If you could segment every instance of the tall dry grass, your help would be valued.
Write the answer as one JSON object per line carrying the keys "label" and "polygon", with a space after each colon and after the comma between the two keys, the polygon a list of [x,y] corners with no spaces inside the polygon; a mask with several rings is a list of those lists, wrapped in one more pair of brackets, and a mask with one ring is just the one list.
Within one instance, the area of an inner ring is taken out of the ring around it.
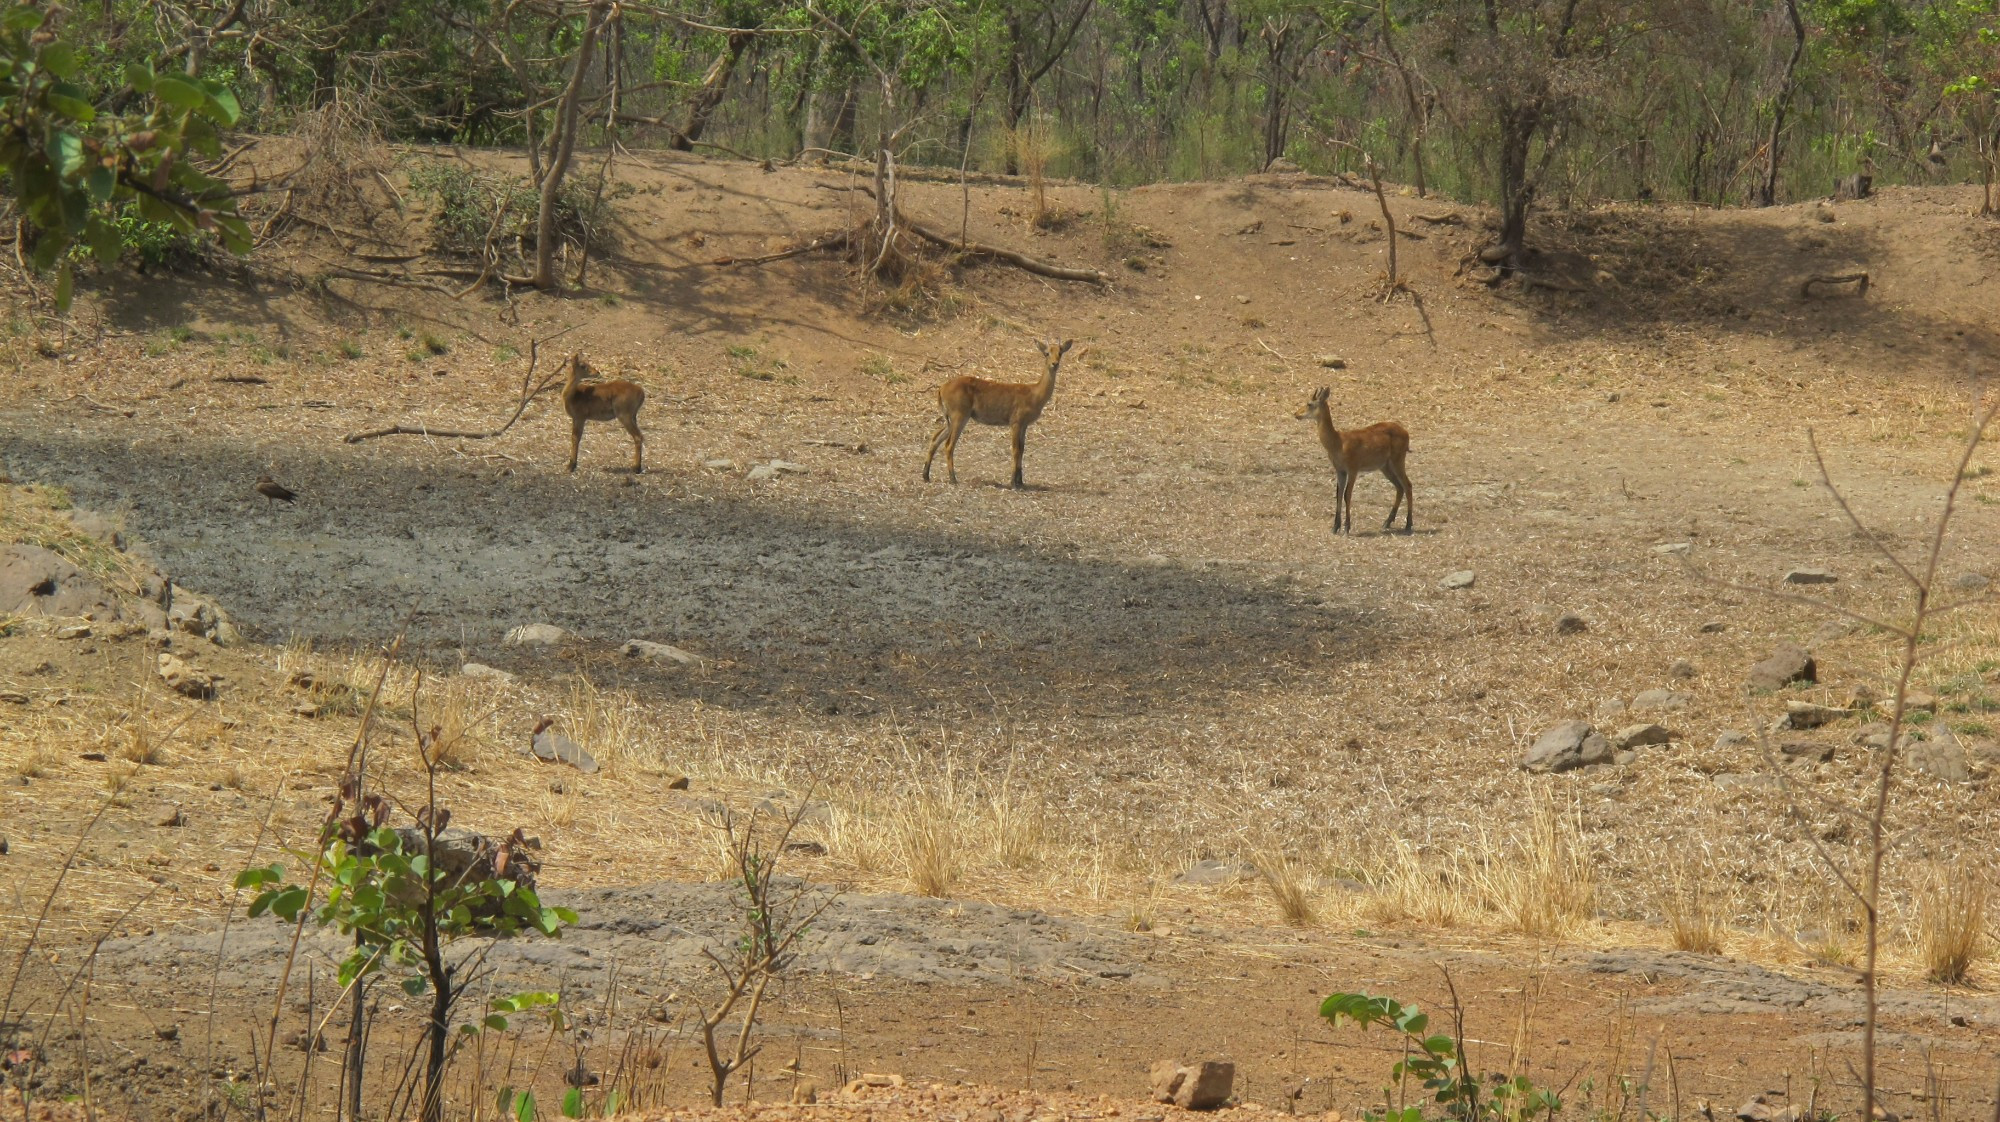
{"label": "tall dry grass", "polygon": [[1991,937],[1987,931],[1986,913],[1989,890],[1984,874],[1963,863],[1934,867],[1919,877],[1916,902],[1916,931],[1917,951],[1928,978],[1944,984],[1964,984],[1975,965],[1986,955]]}
{"label": "tall dry grass", "polygon": [[1596,914],[1596,879],[1593,864],[1585,847],[1580,811],[1563,812],[1549,799],[1537,797],[1526,822],[1513,832],[1508,842],[1497,846],[1482,839],[1482,860],[1473,867],[1473,881],[1488,910],[1499,917],[1505,927],[1525,935],[1554,939],[1562,938]]}
{"label": "tall dry grass", "polygon": [[1676,864],[1670,876],[1660,904],[1671,944],[1676,950],[1707,955],[1723,954],[1728,926],[1715,898],[1709,870],[1701,865]]}

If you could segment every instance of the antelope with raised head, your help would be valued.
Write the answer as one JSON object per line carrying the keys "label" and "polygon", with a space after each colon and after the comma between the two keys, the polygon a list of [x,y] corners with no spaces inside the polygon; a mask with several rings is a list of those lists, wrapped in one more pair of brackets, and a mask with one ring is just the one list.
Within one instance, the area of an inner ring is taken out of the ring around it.
{"label": "antelope with raised head", "polygon": [[563,405],[572,422],[572,444],[567,470],[572,474],[576,473],[581,439],[588,421],[617,421],[631,437],[634,443],[633,473],[643,472],[643,437],[637,423],[637,416],[646,399],[644,388],[627,380],[583,381],[584,375],[596,373],[578,354],[573,354],[562,394]]}
{"label": "antelope with raised head", "polygon": [[1397,488],[1396,500],[1383,527],[1385,531],[1393,528],[1398,508],[1405,509],[1404,532],[1413,532],[1413,493],[1405,465],[1410,439],[1406,428],[1394,422],[1380,422],[1367,427],[1342,432],[1333,426],[1328,401],[1331,389],[1323,387],[1314,392],[1306,404],[1296,412],[1295,418],[1316,421],[1318,436],[1336,472],[1336,511],[1333,532],[1352,531],[1351,493],[1358,475],[1379,471]]}
{"label": "antelope with raised head", "polygon": [[1026,430],[1041,416],[1053,393],[1060,363],[1075,341],[1066,339],[1054,348],[1038,340],[1035,344],[1044,359],[1045,371],[1037,383],[1000,382],[968,375],[947,380],[938,390],[939,425],[931,441],[922,477],[929,482],[931,466],[941,446],[944,450],[949,482],[956,484],[954,453],[960,434],[969,420],[989,425],[1010,427],[1013,465],[1012,488],[1023,489],[1022,460]]}

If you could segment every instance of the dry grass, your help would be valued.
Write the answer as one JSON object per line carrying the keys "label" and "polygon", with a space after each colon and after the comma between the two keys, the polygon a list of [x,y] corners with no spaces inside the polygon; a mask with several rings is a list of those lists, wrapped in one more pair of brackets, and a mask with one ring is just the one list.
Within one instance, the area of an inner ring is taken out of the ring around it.
{"label": "dry grass", "polygon": [[1426,859],[1414,844],[1403,838],[1394,839],[1387,862],[1375,878],[1376,893],[1368,900],[1364,911],[1377,922],[1393,925],[1406,924],[1446,929],[1460,927],[1471,921],[1478,910],[1463,890],[1464,880],[1454,866]]}
{"label": "dry grass", "polygon": [[54,552],[90,574],[122,586],[128,584],[137,567],[131,558],[108,542],[77,530],[69,514],[72,499],[61,487],[27,484],[0,487],[0,541],[38,546]]}
{"label": "dry grass", "polygon": [[958,812],[948,789],[944,792],[927,792],[899,803],[892,818],[909,887],[920,895],[945,898],[952,894],[964,873],[964,841],[959,827]]}
{"label": "dry grass", "polygon": [[1296,927],[1315,927],[1321,920],[1313,899],[1313,878],[1309,870],[1288,855],[1276,852],[1267,852],[1256,860],[1259,872],[1285,924]]}
{"label": "dry grass", "polygon": [[1944,984],[1962,984],[1968,980],[1972,968],[1984,957],[1990,937],[1986,925],[1988,886],[1984,872],[1964,864],[1934,867],[1919,879],[1916,904],[1918,953],[1928,978]]}
{"label": "dry grass", "polygon": [[1667,927],[1670,944],[1676,950],[1707,955],[1723,954],[1728,927],[1726,919],[1715,906],[1709,877],[1702,869],[1677,865],[1661,903]]}
{"label": "dry grass", "polygon": [[1596,906],[1596,874],[1583,837],[1580,812],[1559,810],[1551,799],[1536,798],[1527,823],[1515,831],[1509,844],[1502,848],[1482,844],[1483,858],[1473,869],[1473,880],[1487,907],[1507,929],[1534,937],[1561,939],[1594,915]]}
{"label": "dry grass", "polygon": [[58,759],[57,755],[48,745],[29,745],[24,752],[10,764],[10,770],[17,779],[25,781],[46,777],[50,774]]}

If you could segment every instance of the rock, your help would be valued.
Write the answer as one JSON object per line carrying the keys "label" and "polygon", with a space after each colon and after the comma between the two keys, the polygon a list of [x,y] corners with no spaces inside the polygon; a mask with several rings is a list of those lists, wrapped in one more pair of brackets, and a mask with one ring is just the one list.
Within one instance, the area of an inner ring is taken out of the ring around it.
{"label": "rock", "polygon": [[215,679],[210,675],[195,669],[176,656],[164,653],[158,656],[157,673],[164,683],[176,692],[194,699],[207,699],[213,697],[215,692]]}
{"label": "rock", "polygon": [[1700,626],[1699,631],[1704,634],[1716,634],[1721,633],[1727,630],[1727,624],[1722,621],[1707,621]]}
{"label": "rock", "polygon": [[1991,582],[1989,578],[1983,574],[1975,572],[1965,572],[1957,576],[1953,581],[1953,587],[1960,591],[1972,593],[1983,591],[1988,588]]}
{"label": "rock", "polygon": [[1476,574],[1470,570],[1451,572],[1439,582],[1439,588],[1446,590],[1459,590],[1473,587],[1476,579]]}
{"label": "rock", "polygon": [[1789,759],[1823,763],[1832,761],[1836,753],[1834,745],[1825,742],[1793,739],[1781,741],[1779,745],[1779,752]]}
{"label": "rock", "polygon": [[1659,555],[1685,555],[1691,552],[1691,543],[1685,542],[1675,542],[1656,545],[1652,547],[1652,552]]}
{"label": "rock", "polygon": [[1173,1060],[1160,1060],[1151,1065],[1151,1081],[1152,1100],[1192,1110],[1210,1110],[1221,1106],[1229,1100],[1233,1088],[1234,1064],[1227,1061],[1199,1061],[1193,1064],[1183,1064]]}
{"label": "rock", "polygon": [[213,601],[176,586],[171,592],[171,603],[166,613],[165,623],[170,629],[210,640],[220,646],[229,646],[240,642],[240,637],[226,613]]}
{"label": "rock", "polygon": [[1647,746],[1670,743],[1671,737],[1670,731],[1660,724],[1635,724],[1622,729],[1611,738],[1611,743],[1615,749],[1622,751]]}
{"label": "rock", "polygon": [[1559,616],[1554,625],[1555,632],[1560,635],[1575,634],[1583,633],[1589,629],[1587,621],[1581,616],[1572,612],[1566,612]]}
{"label": "rock", "polygon": [[599,771],[599,765],[593,756],[569,738],[545,724],[535,730],[532,734],[528,753],[545,762],[559,762],[567,764],[586,774],[591,774]]}
{"label": "rock", "polygon": [[[1622,767],[1635,763],[1638,757],[1638,752],[1627,749],[1615,751],[1611,759],[1612,764]],[[1601,790],[1600,793],[1607,793]]]}
{"label": "rock", "polygon": [[1321,367],[1331,369],[1345,369],[1347,365],[1345,358],[1329,354],[1316,355],[1315,362]]}
{"label": "rock", "polygon": [[1749,735],[1737,730],[1726,730],[1719,734],[1713,743],[1713,749],[1717,751],[1730,751],[1755,742],[1754,738]]}
{"label": "rock", "polygon": [[1854,715],[1854,711],[1821,705],[1816,703],[1794,700],[1787,702],[1787,711],[1773,724],[1773,731],[1812,729]]}
{"label": "rock", "polygon": [[182,808],[176,805],[171,807],[155,822],[156,826],[164,828],[180,828],[186,826],[188,819]]}
{"label": "rock", "polygon": [[1303,170],[1301,166],[1287,158],[1280,156],[1270,161],[1265,170],[1266,174],[1301,174]]}
{"label": "rock", "polygon": [[1578,720],[1563,722],[1543,732],[1524,756],[1520,765],[1525,770],[1537,773],[1560,773],[1592,764],[1608,762],[1613,751],[1604,736],[1596,731],[1590,723]]}
{"label": "rock", "polygon": [[805,474],[809,471],[806,466],[796,463],[779,459],[773,459],[768,465],[773,471],[779,474]]}
{"label": "rock", "polygon": [[733,473],[739,469],[739,465],[736,460],[725,458],[716,458],[703,461],[702,465],[705,470]]}
{"label": "rock", "polygon": [[1797,1106],[1778,1107],[1767,1103],[1765,1095],[1758,1095],[1738,1108],[1734,1116],[1740,1122],[1799,1122],[1801,1111]]}
{"label": "rock", "polygon": [[1850,687],[1845,693],[1845,704],[1848,709],[1863,710],[1874,708],[1884,700],[1883,695],[1876,688],[1866,684],[1857,684]]}
{"label": "rock", "polygon": [[1174,877],[1174,883],[1197,885],[1220,885],[1253,878],[1260,874],[1254,865],[1228,862],[1212,858],[1198,860]]}
{"label": "rock", "polygon": [[1935,712],[1938,706],[1938,700],[1935,695],[1927,691],[1912,688],[1906,690],[1904,697],[1904,705],[1906,710],[1925,710]]}
{"label": "rock", "polygon": [[92,637],[92,629],[89,623],[64,626],[57,628],[54,632],[54,638],[61,640],[71,640],[88,638]]}
{"label": "rock", "polygon": [[690,789],[691,784],[690,777],[683,775],[677,777],[670,782],[667,786],[669,790],[674,790],[685,791]]}
{"label": "rock", "polygon": [[1783,583],[1793,585],[1810,585],[1837,583],[1838,577],[1827,569],[1799,567],[1788,570],[1781,579]]}
{"label": "rock", "polygon": [[1940,781],[1950,783],[1965,783],[1971,776],[1967,754],[1955,735],[1946,725],[1940,723],[1933,726],[1929,739],[1907,743],[1904,753],[1912,769]]}
{"label": "rock", "polygon": [[69,617],[91,616],[103,620],[122,619],[118,597],[106,586],[57,553],[42,547],[16,544],[0,547],[0,614]]}
{"label": "rock", "polygon": [[1608,721],[1623,715],[1627,711],[1627,706],[1623,700],[1613,698],[1600,701],[1596,707],[1595,714],[1598,719]]}
{"label": "rock", "polygon": [[550,646],[559,644],[571,638],[572,634],[560,626],[544,623],[533,623],[514,627],[507,632],[503,640],[504,646]]}
{"label": "rock", "polygon": [[1686,709],[1692,700],[1688,695],[1665,689],[1650,689],[1640,693],[1633,698],[1629,707],[1634,710],[1656,709],[1660,710],[1677,711]]}
{"label": "rock", "polygon": [[652,661],[689,665],[699,664],[702,660],[697,656],[671,645],[647,640],[636,639],[625,642],[619,650],[627,658],[642,658]]}
{"label": "rock", "polygon": [[778,473],[769,464],[760,464],[752,467],[746,475],[746,479],[753,482],[768,481],[774,479]]}
{"label": "rock", "polygon": [[1810,653],[1795,644],[1784,643],[1775,648],[1771,655],[1750,667],[1746,682],[1753,689],[1779,689],[1796,682],[1817,682],[1817,662]]}
{"label": "rock", "polygon": [[516,676],[510,672],[485,664],[468,661],[462,665],[460,675],[466,678],[476,680],[510,683],[516,680]]}
{"label": "rock", "polygon": [[1696,677],[1698,673],[1697,668],[1687,659],[1677,659],[1668,667],[1668,675],[1673,678],[1686,680]]}

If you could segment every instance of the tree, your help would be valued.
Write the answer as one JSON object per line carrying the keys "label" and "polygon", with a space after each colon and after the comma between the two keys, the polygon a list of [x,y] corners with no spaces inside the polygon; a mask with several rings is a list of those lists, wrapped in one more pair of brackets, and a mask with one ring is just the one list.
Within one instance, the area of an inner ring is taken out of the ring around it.
{"label": "tree", "polygon": [[1807,45],[1807,31],[1796,0],[1784,0],[1784,8],[1793,36],[1793,45],[1776,95],[1772,103],[1770,132],[1766,147],[1766,168],[1764,178],[1757,191],[1757,204],[1767,207],[1775,205],[1780,164],[1785,138],[1785,124],[1794,94],[1799,66]]}
{"label": "tree", "polygon": [[[232,252],[248,252],[252,239],[229,186],[203,168],[197,157],[221,158],[220,130],[235,124],[241,112],[232,91],[218,81],[156,72],[149,61],[126,64],[119,88],[102,98],[79,83],[79,50],[48,25],[49,10],[24,3],[0,12],[0,166],[6,169],[6,187],[20,214],[17,250],[35,271],[55,271],[55,302],[67,309],[73,290],[72,246],[84,245],[102,266],[115,263],[121,251],[118,215],[129,206],[144,220],[167,223],[180,233],[211,232]],[[141,108],[118,112],[107,105],[137,102]]]}
{"label": "tree", "polygon": [[545,290],[559,287],[562,282],[555,269],[556,235],[556,213],[561,184],[572,158],[581,118],[580,111],[582,92],[597,39],[612,9],[611,0],[592,0],[585,15],[583,31],[574,52],[571,75],[561,95],[555,127],[550,138],[550,154],[541,175],[536,233],[536,269],[527,282],[537,288]]}

